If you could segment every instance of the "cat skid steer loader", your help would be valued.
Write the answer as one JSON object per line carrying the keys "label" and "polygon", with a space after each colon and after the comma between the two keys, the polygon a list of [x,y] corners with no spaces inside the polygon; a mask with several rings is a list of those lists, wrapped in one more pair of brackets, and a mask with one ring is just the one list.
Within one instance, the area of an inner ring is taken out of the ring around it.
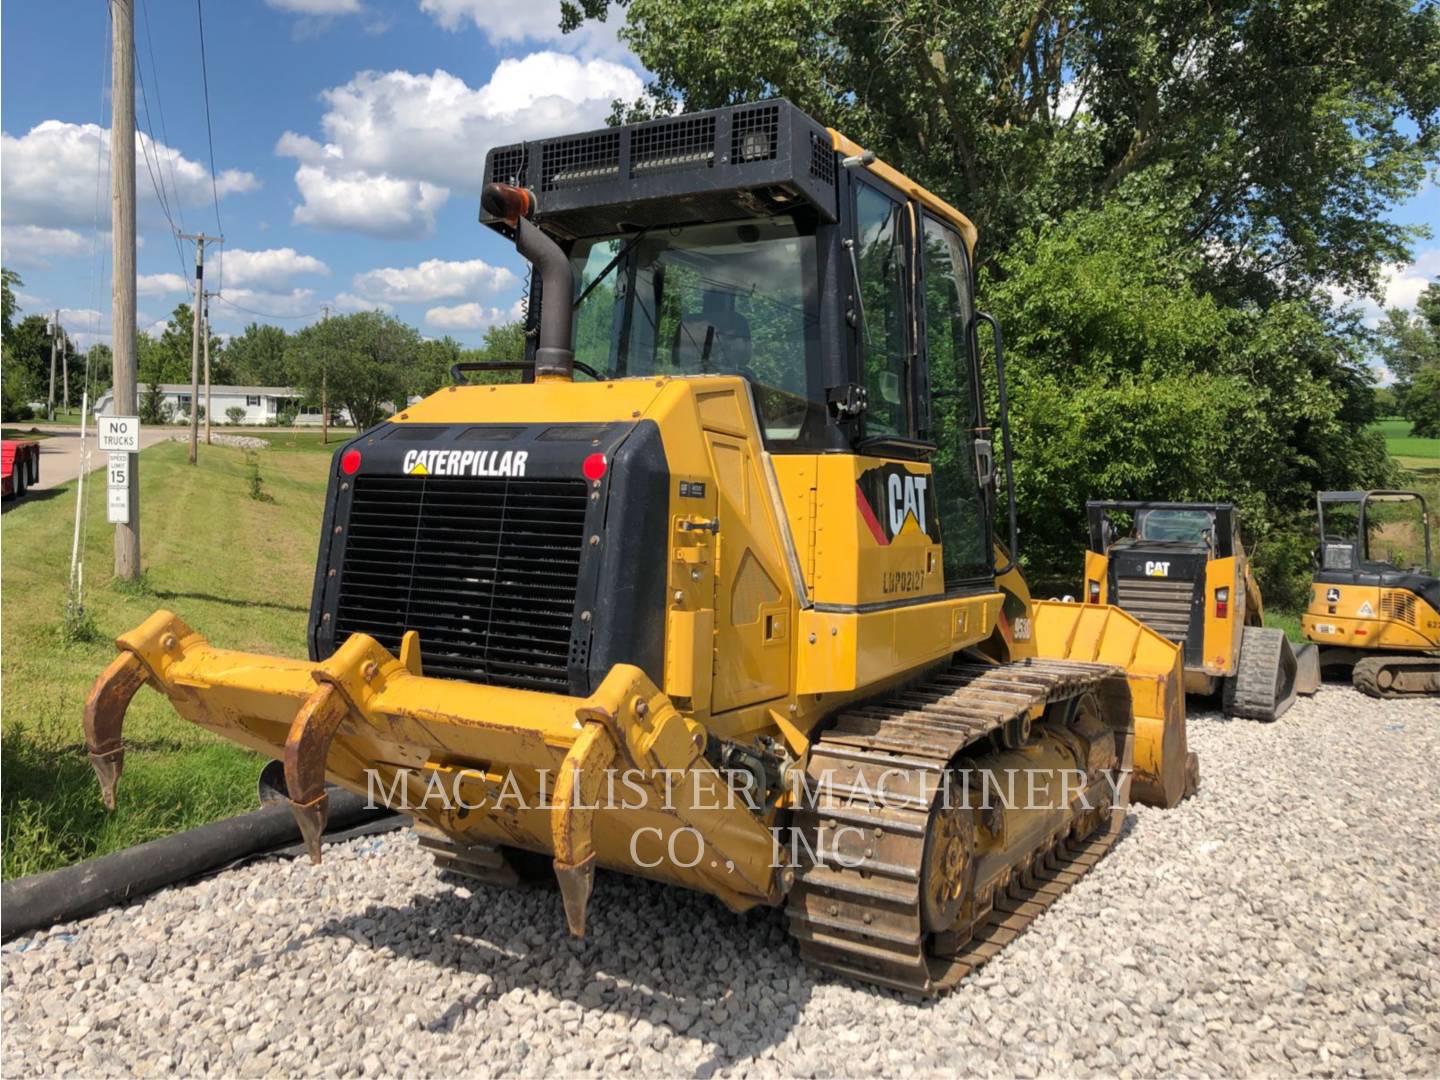
{"label": "cat skid steer loader", "polygon": [[1262,598],[1240,535],[1238,511],[1231,503],[1180,503],[1127,501],[1087,502],[1089,546],[1085,559],[1085,601],[1092,604],[1116,604],[1182,647],[1186,693],[1209,696],[1220,690],[1226,715],[1274,722],[1294,704],[1297,694],[1314,695],[1320,686],[1320,663],[1314,645],[1292,646],[1283,630],[1263,627]]}
{"label": "cat skid steer loader", "polygon": [[[802,956],[828,969],[921,996],[943,992],[1009,941],[1098,860],[1116,838],[1132,794],[1172,806],[1197,784],[1197,763],[1186,747],[1179,650],[1120,609],[1034,602],[1019,572],[999,326],[973,307],[975,228],[951,206],[781,100],[491,149],[486,160],[481,216],[534,266],[524,360],[457,367],[453,384],[345,444],[331,469],[304,661],[225,651],[164,610],[117,640],[121,654],[98,680],[84,715],[90,755],[110,806],[123,760],[121,721],[131,695],[148,683],[188,719],[283,762],[289,800],[318,862],[329,782],[406,807],[443,867],[503,885],[549,859],[572,932],[584,933],[596,865],[706,891],[736,910],[783,904]],[[986,379],[999,391],[1000,469],[983,407]],[[988,327],[994,362],[982,371],[978,339]]]}

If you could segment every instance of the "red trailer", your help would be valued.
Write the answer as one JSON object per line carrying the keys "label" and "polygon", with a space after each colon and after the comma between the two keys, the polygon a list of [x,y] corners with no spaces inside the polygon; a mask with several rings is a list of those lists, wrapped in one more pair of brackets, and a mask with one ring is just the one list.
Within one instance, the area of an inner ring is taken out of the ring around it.
{"label": "red trailer", "polygon": [[22,496],[29,487],[38,483],[40,472],[39,464],[40,454],[39,442],[31,440],[3,440],[0,444],[0,464],[3,468],[3,496]]}

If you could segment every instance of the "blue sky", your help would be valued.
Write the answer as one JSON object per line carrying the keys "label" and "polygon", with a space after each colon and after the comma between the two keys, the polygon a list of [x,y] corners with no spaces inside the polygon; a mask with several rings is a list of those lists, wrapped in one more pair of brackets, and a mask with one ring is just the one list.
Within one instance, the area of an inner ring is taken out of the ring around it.
{"label": "blue sky", "polygon": [[[287,328],[303,327],[326,303],[341,311],[382,305],[431,335],[478,342],[486,326],[511,317],[524,270],[510,247],[476,222],[483,152],[491,145],[601,125],[613,97],[632,98],[644,82],[639,64],[615,39],[613,24],[563,36],[557,31],[559,0],[506,4],[487,0],[208,0],[205,22],[219,207],[226,244],[207,266],[207,285],[227,298],[212,303],[212,322],[219,333],[236,333],[260,311]],[[0,51],[0,119],[3,123],[3,261],[23,274],[22,311],[62,308],[62,321],[82,342],[109,337],[108,234],[95,232],[97,152],[108,170],[108,42],[104,0],[49,0],[6,5]],[[136,108],[146,129],[145,100],[156,141],[150,154],[177,223],[215,233],[194,4],[136,0],[137,40],[145,97]],[[141,329],[162,321],[191,286],[190,249],[177,252],[142,155],[139,166]],[[1417,243],[1415,263],[1389,272],[1386,301],[1406,307],[1440,271],[1440,239]],[[1433,183],[1393,215],[1440,235],[1440,190]],[[108,189],[100,189],[100,229],[108,229]]]}

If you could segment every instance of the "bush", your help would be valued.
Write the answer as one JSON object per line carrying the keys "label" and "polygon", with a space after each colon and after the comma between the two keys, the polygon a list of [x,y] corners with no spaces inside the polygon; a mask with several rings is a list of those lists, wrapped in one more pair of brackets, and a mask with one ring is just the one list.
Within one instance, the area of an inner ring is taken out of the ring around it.
{"label": "bush", "polygon": [[245,411],[242,407],[236,406],[232,406],[227,408],[225,413],[228,423],[233,426],[237,426],[243,423],[245,416]]}
{"label": "bush", "polygon": [[293,407],[286,407],[279,410],[277,414],[275,422],[277,426],[284,427],[290,427],[294,425],[298,411]]}
{"label": "bush", "polygon": [[1249,553],[1252,570],[1260,587],[1265,606],[1269,610],[1294,614],[1308,606],[1313,570],[1313,554],[1315,539],[1308,524],[1298,522],[1288,529],[1274,527],[1255,543]]}

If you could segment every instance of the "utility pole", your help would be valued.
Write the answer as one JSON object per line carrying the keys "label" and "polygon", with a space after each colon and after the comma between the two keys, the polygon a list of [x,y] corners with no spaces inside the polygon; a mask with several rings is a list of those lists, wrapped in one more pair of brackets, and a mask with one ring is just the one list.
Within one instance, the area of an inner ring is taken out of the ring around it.
{"label": "utility pole", "polygon": [[55,418],[56,353],[60,332],[59,310],[55,309],[51,326],[50,359],[49,386],[47,404],[47,419],[53,422]]}
{"label": "utility pole", "polygon": [[211,294],[207,292],[203,294],[204,304],[202,336],[203,346],[203,360],[205,391],[205,441],[207,445],[211,445],[211,384],[209,338],[208,303]]}
{"label": "utility pole", "polygon": [[[111,208],[112,242],[112,332],[114,403],[115,415],[138,415],[136,356],[136,206],[135,116],[134,109],[134,0],[109,0],[113,45],[112,49]],[[140,512],[138,454],[129,455],[129,521],[115,525],[114,570],[117,578],[134,581],[140,574]]]}
{"label": "utility pole", "polygon": [[[328,337],[322,336],[322,369],[321,392],[322,436],[322,445],[328,445],[328,409],[327,386],[327,374],[329,343]],[[328,322],[329,314],[329,305],[322,305],[322,323]]]}
{"label": "utility pole", "polygon": [[203,298],[203,271],[205,246],[207,242],[222,243],[224,238],[208,236],[203,234],[181,234],[181,239],[196,241],[195,282],[195,299],[192,314],[192,374],[189,417],[190,422],[189,463],[195,465],[198,459],[200,348]]}
{"label": "utility pole", "polygon": [[62,389],[62,410],[68,412],[68,354],[70,345],[67,335],[61,348]]}

